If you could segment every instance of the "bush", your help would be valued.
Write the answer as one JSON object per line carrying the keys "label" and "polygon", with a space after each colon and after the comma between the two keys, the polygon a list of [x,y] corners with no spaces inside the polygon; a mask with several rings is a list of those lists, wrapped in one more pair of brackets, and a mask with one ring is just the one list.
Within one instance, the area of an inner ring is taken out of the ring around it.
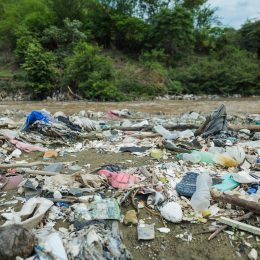
{"label": "bush", "polygon": [[233,47],[228,47],[213,58],[205,57],[197,57],[192,60],[189,60],[189,64],[173,69],[170,73],[170,80],[180,81],[186,93],[207,94],[219,94],[223,95],[239,93],[243,95],[260,94],[259,71],[259,62],[252,59],[246,51],[242,51]]}
{"label": "bush", "polygon": [[128,94],[126,95],[131,98],[149,97],[153,97],[167,92],[166,85],[167,76],[167,72],[161,64],[154,62],[149,63],[144,65],[127,62],[124,66],[117,70],[116,79],[116,84],[121,91]]}
{"label": "bush", "polygon": [[116,46],[120,49],[125,51],[129,53],[139,53],[142,49],[145,43],[146,38],[147,40],[149,26],[142,20],[138,18],[133,17],[121,16],[114,16],[113,19],[115,23],[114,27],[115,27],[112,35]]}
{"label": "bush", "polygon": [[65,60],[66,66],[66,72],[65,72],[68,83],[75,89],[79,89],[83,91],[85,97],[93,99],[110,100],[118,100],[122,98],[121,94],[118,90],[113,83],[114,78],[112,65],[111,60],[107,57],[101,54],[100,49],[94,46],[87,43],[79,43],[74,47],[73,55]]}
{"label": "bush", "polygon": [[55,57],[51,52],[47,52],[43,50],[42,46],[38,43],[30,43],[25,53],[25,61],[22,65],[22,67],[25,71],[27,76],[27,80],[29,81],[29,86],[35,90],[41,93],[48,91],[55,87],[54,85],[57,73],[55,66]]}

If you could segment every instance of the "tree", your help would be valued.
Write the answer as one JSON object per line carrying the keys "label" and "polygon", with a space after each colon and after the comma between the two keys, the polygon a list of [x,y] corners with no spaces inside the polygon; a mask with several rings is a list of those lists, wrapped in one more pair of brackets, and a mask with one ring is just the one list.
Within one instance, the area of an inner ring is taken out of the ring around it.
{"label": "tree", "polygon": [[140,53],[143,48],[148,35],[149,29],[149,25],[142,20],[138,18],[133,17],[121,16],[114,16],[113,19],[115,22],[115,24],[113,32],[113,41],[114,41],[117,48],[121,50],[135,54]]}
{"label": "tree", "polygon": [[257,54],[257,58],[260,59],[260,20],[255,20],[257,21],[248,21],[243,25],[239,31],[240,35],[240,40],[241,46],[249,51],[253,52]]}
{"label": "tree", "polygon": [[30,82],[30,86],[41,93],[48,91],[55,86],[54,83],[56,75],[55,61],[55,57],[51,52],[47,52],[43,50],[42,46],[38,43],[30,43],[25,54],[25,62],[22,64],[22,68],[26,71],[28,80]]}
{"label": "tree", "polygon": [[0,36],[1,40],[9,43],[13,47],[15,47],[17,36],[17,32],[19,32],[21,27],[25,28],[29,31],[36,34],[40,35],[42,31],[52,23],[52,14],[49,8],[44,0],[18,0],[14,1],[11,1],[5,4],[3,8],[3,15],[0,21]]}
{"label": "tree", "polygon": [[163,48],[170,58],[170,63],[174,63],[187,55],[192,52],[193,48],[194,37],[193,26],[193,22],[191,13],[181,6],[177,6],[173,9],[163,9],[151,19],[151,40],[154,46],[158,48]]}

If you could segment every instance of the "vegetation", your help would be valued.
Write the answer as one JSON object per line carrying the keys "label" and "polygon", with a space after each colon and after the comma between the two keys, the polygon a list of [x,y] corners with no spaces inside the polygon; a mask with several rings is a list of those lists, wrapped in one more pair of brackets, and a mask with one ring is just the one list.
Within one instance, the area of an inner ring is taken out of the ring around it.
{"label": "vegetation", "polygon": [[217,94],[226,95],[230,94],[255,95],[260,95],[260,20],[247,21],[239,30],[222,26],[219,21],[214,9],[204,0],[58,0],[2,0],[0,4],[0,86],[2,88],[1,77],[9,78],[13,76],[17,86],[22,86],[35,93],[36,98],[45,98],[54,92],[67,90],[68,85],[72,91],[88,99],[97,100],[129,100],[143,98],[150,98],[158,95],[187,93],[202,94]]}

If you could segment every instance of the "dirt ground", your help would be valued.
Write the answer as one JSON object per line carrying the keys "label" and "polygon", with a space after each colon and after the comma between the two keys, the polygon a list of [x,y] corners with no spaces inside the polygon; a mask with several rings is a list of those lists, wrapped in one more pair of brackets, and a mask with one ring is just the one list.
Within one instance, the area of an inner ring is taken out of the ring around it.
{"label": "dirt ground", "polygon": [[114,109],[122,109],[126,108],[132,111],[138,111],[152,113],[181,114],[181,113],[193,111],[200,112],[208,112],[217,107],[222,103],[226,105],[228,115],[229,114],[237,114],[260,113],[260,97],[252,98],[229,99],[207,100],[192,101],[182,100],[143,101],[145,102],[138,101],[134,102],[93,102],[81,101],[59,102],[32,102],[18,101],[0,102],[0,109],[4,110],[7,109],[21,109],[27,112],[29,112],[34,109],[42,109],[44,108],[51,112],[62,111],[69,114],[77,112],[81,110],[104,111],[108,111]]}
{"label": "dirt ground", "polygon": [[[138,241],[137,236],[137,226],[125,226],[122,222],[120,225],[120,230],[122,233],[124,243],[133,256],[135,260],[153,259],[172,260],[202,260],[206,259],[217,260],[224,259],[222,260],[248,259],[247,255],[251,249],[245,245],[245,241],[248,242],[258,250],[258,254],[260,254],[260,243],[256,241],[256,237],[247,238],[251,234],[238,232],[234,240],[230,240],[228,235],[224,231],[211,241],[206,240],[212,232],[209,232],[209,227],[212,221],[205,224],[192,224],[183,222],[180,224],[167,223],[167,226],[171,231],[167,234],[160,233],[156,228],[163,227],[163,225],[160,217],[153,215],[144,209],[140,209],[140,213],[138,215],[138,219],[143,219],[148,224],[154,223],[156,232],[154,240],[148,241]],[[156,161],[148,157],[137,157],[128,153],[121,153],[117,154],[111,153],[104,153],[100,154],[92,149],[91,150],[79,152],[74,156],[60,157],[51,160],[52,162],[73,161],[77,161],[79,165],[91,164],[91,171],[102,165],[111,164],[116,164],[126,168],[136,166],[152,165]],[[181,234],[187,231],[192,234],[193,240],[190,242],[183,241],[175,236]],[[133,209],[130,202],[121,208],[122,214],[128,210]],[[68,227],[65,222],[57,227],[63,226]],[[171,157],[167,161],[174,160],[174,156]],[[34,161],[37,158],[30,158],[30,161]],[[30,156],[24,159],[28,160]],[[229,227],[227,230],[232,231]]]}
{"label": "dirt ground", "polygon": [[[235,232],[235,238],[230,240],[228,234],[223,232],[210,242],[206,240],[210,234],[209,229],[211,221],[205,224],[195,224],[185,223],[177,224],[167,223],[167,227],[171,229],[170,233],[166,234],[159,233],[156,228],[163,227],[160,217],[153,215],[144,209],[141,209],[138,218],[145,220],[145,223],[155,223],[156,236],[154,240],[150,241],[138,241],[137,236],[137,228],[133,226],[120,225],[125,244],[136,260],[151,259],[162,259],[169,260],[173,259],[188,260],[213,259],[211,260],[226,259],[248,259],[247,254],[251,251],[249,247],[245,245],[245,241],[249,242],[258,252],[260,256],[260,244],[253,235],[249,238],[250,233]],[[140,111],[152,113],[162,112],[168,114],[178,114],[190,111],[203,112],[208,112],[215,108],[222,102],[226,105],[228,114],[233,114],[260,113],[260,98],[250,99],[206,101],[166,101],[144,102],[102,103],[80,102],[5,102],[0,104],[0,109],[21,109],[28,112],[34,109],[40,109],[45,108],[51,112],[62,111],[69,114],[82,110],[105,111],[116,109],[127,108],[131,111]],[[72,161],[78,161],[79,165],[91,164],[91,170],[105,164],[118,164],[126,168],[128,167],[148,165],[155,163],[150,157],[137,157],[127,153],[118,153],[120,154],[108,153],[100,154],[93,150],[76,153],[76,156],[59,157],[52,160],[53,162]],[[190,232],[193,238],[191,242],[183,241],[175,236],[184,233],[185,231]],[[28,155],[24,158],[30,162],[34,161],[37,157]],[[123,213],[131,208],[130,202],[125,208],[121,208]],[[167,159],[174,160],[174,157]]]}

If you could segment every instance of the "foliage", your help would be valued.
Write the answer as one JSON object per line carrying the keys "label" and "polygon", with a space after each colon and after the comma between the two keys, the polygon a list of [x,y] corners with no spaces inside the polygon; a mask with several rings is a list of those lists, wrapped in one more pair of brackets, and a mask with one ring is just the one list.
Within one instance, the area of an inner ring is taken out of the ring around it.
{"label": "foliage", "polygon": [[99,48],[89,44],[85,43],[80,43],[75,46],[72,56],[66,59],[66,76],[69,84],[75,87],[79,87],[87,98],[104,100],[115,99],[113,100],[120,99],[120,94],[116,87],[113,84],[113,71],[111,61],[110,59],[102,55]]}
{"label": "foliage", "polygon": [[118,47],[118,48],[129,52],[138,53],[143,47],[148,34],[149,26],[142,20],[134,17],[130,17],[115,16],[113,19],[115,23],[113,34],[113,39],[115,43],[116,47]]}
{"label": "foliage", "polygon": [[3,15],[1,20],[0,18],[0,39],[9,43],[14,47],[16,40],[16,35],[17,31],[19,32],[20,27],[24,27],[33,33],[40,34],[46,27],[52,23],[52,17],[51,12],[46,3],[46,1],[42,0],[18,0],[16,1],[9,1],[4,5],[3,10]]}
{"label": "foliage", "polygon": [[186,93],[207,94],[219,94],[224,95],[240,93],[244,95],[255,94],[260,94],[259,73],[260,65],[256,62],[252,62],[249,53],[245,52],[233,47],[228,47],[219,55],[225,58],[215,57],[216,58],[201,57],[195,57],[193,62],[187,65],[182,66],[171,71],[170,75],[170,79],[180,81]]}
{"label": "foliage", "polygon": [[190,53],[193,48],[193,42],[194,38],[193,31],[193,23],[191,13],[187,10],[180,6],[176,6],[173,10],[169,9],[163,9],[151,19],[151,40],[156,47],[164,49],[169,56],[171,63],[179,60],[183,57]]}
{"label": "foliage", "polygon": [[6,75],[6,67],[11,74],[16,74],[16,70],[24,76],[15,79],[16,83],[9,86],[19,86],[30,85],[42,99],[53,91],[64,90],[68,84],[76,92],[80,92],[87,98],[97,100],[125,100],[140,98],[148,98],[166,93],[172,94],[179,93],[214,93],[227,95],[234,93],[239,93],[244,95],[259,94],[260,38],[260,19],[248,21],[238,30],[223,26],[216,15],[216,10],[209,5],[207,0],[0,0],[0,62],[0,74]]}
{"label": "foliage", "polygon": [[55,63],[55,59],[52,53],[44,51],[42,47],[39,43],[30,43],[25,53],[25,62],[22,64],[22,68],[26,71],[28,80],[31,87],[40,93],[52,88],[55,80],[56,74]]}
{"label": "foliage", "polygon": [[257,21],[247,21],[242,27],[239,32],[240,34],[240,38],[241,46],[250,51],[257,53],[257,56],[259,60],[260,58],[260,20],[255,20]]}

